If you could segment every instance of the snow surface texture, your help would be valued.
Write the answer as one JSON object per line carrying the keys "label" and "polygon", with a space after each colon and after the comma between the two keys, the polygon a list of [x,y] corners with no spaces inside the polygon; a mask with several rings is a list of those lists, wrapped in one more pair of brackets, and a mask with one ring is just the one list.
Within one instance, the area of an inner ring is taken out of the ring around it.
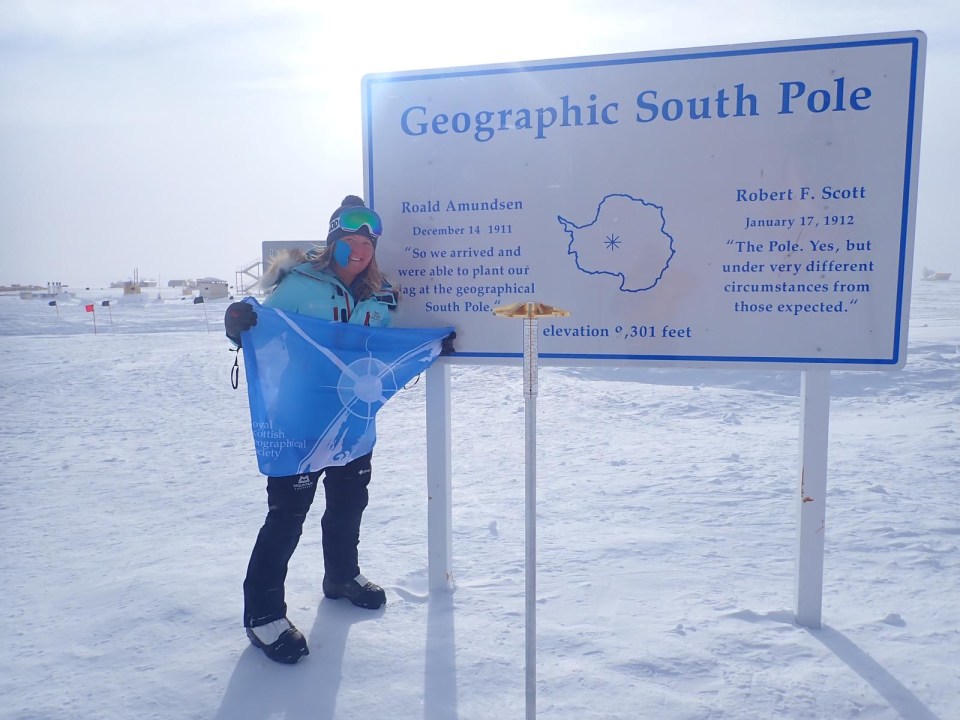
{"label": "snow surface texture", "polygon": [[[0,417],[0,575],[6,608],[0,655],[0,719],[29,720],[426,718],[472,720],[524,716],[524,414],[519,367],[452,367],[454,592],[428,593],[423,381],[398,394],[381,413],[371,495],[361,542],[362,571],[387,590],[388,606],[373,613],[321,597],[320,496],[309,518],[287,582],[289,615],[307,636],[312,654],[295,667],[275,665],[248,644],[241,627],[241,584],[250,549],[266,510],[264,478],[257,473],[244,390],[229,387],[232,360],[220,327],[224,304],[197,305],[174,298],[140,307],[102,307],[103,290],[56,309],[41,301],[0,296],[0,381],[4,410]],[[538,717],[563,720],[661,718],[960,718],[960,354],[960,282],[918,283],[914,285],[908,365],[901,372],[832,372],[823,629],[815,632],[794,623],[794,569],[799,440],[799,373],[726,370],[541,368],[538,404]],[[82,304],[96,301],[98,335]]]}

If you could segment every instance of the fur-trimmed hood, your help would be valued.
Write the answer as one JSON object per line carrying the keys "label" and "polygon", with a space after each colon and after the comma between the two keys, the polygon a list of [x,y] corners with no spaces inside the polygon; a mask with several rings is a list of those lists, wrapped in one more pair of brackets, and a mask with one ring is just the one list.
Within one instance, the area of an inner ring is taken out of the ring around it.
{"label": "fur-trimmed hood", "polygon": [[307,253],[299,249],[289,249],[279,251],[275,256],[269,267],[263,274],[257,284],[260,289],[267,291],[272,289],[277,286],[284,277],[297,265],[307,260]]}

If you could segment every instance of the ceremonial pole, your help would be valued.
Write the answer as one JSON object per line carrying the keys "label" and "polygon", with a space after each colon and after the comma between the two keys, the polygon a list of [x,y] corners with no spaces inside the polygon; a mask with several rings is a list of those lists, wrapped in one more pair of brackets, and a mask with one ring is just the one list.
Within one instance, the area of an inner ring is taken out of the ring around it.
{"label": "ceremonial pole", "polygon": [[523,318],[523,360],[525,427],[525,666],[526,720],[534,720],[536,715],[536,398],[538,391],[538,317],[570,316],[569,312],[542,303],[523,302],[493,309],[498,316],[512,318]]}

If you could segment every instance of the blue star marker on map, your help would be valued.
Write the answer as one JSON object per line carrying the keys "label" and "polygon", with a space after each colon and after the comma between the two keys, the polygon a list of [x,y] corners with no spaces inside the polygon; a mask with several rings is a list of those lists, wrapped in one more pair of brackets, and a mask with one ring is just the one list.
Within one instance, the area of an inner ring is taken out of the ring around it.
{"label": "blue star marker on map", "polygon": [[626,292],[638,292],[652,289],[662,279],[675,253],[672,236],[666,231],[666,223],[662,206],[625,194],[609,194],[602,199],[592,220],[582,225],[558,216],[558,220],[570,237],[567,252],[573,256],[578,269],[590,275],[610,275],[621,279],[619,290]]}

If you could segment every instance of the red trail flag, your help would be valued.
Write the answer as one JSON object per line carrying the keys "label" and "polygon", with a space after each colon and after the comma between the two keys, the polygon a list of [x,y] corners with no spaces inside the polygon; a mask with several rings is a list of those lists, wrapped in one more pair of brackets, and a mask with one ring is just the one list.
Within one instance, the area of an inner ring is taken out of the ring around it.
{"label": "red trail flag", "polygon": [[85,311],[89,313],[93,313],[93,320],[94,334],[97,334],[96,322],[95,305],[93,304],[85,304]]}

